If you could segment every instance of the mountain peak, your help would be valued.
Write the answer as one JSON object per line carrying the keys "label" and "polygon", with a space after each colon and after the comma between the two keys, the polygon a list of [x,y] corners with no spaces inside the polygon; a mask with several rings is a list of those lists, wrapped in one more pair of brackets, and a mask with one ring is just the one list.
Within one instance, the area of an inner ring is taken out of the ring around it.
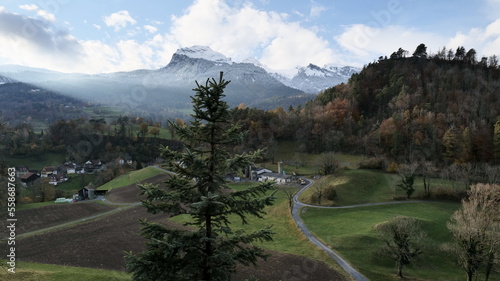
{"label": "mountain peak", "polygon": [[174,55],[182,55],[186,56],[190,58],[198,59],[202,59],[219,63],[223,63],[232,64],[231,59],[218,52],[214,51],[210,47],[206,46],[195,45],[195,46],[178,49]]}

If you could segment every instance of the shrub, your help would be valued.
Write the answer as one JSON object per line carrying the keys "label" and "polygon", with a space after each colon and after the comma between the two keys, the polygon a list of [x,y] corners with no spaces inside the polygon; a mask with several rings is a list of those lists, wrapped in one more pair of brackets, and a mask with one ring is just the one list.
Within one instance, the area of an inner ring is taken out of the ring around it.
{"label": "shrub", "polygon": [[395,161],[391,162],[388,166],[386,170],[389,173],[396,173],[398,171],[399,165],[395,162],[393,162]]}
{"label": "shrub", "polygon": [[360,164],[360,168],[365,169],[375,169],[382,170],[383,168],[384,162],[382,158],[376,157],[372,157],[362,161]]}
{"label": "shrub", "polygon": [[20,203],[23,204],[33,203],[34,202],[32,198],[27,196],[24,196],[26,197],[22,197],[20,200]]}

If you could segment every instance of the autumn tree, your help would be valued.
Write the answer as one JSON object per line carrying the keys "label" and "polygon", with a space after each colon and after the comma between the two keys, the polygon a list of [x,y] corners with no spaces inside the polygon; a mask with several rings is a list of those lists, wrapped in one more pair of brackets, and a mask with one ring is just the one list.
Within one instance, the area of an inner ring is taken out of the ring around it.
{"label": "autumn tree", "polygon": [[191,218],[187,224],[192,230],[173,229],[159,224],[142,221],[143,226],[142,235],[148,239],[146,251],[135,255],[131,253],[127,254],[127,268],[135,280],[230,280],[237,264],[247,265],[256,263],[258,259],[268,256],[261,249],[250,244],[255,241],[272,241],[272,233],[268,227],[251,233],[246,233],[241,230],[233,230],[230,218],[238,217],[244,224],[248,223],[247,217],[251,215],[261,218],[265,214],[264,208],[274,202],[274,196],[265,194],[272,189],[272,183],[262,183],[242,191],[231,190],[226,184],[225,177],[228,172],[240,170],[250,165],[252,161],[263,154],[262,150],[232,156],[229,148],[239,142],[244,136],[238,124],[231,123],[227,104],[224,100],[224,90],[230,81],[223,80],[222,72],[218,80],[208,79],[204,85],[196,83],[195,94],[192,98],[193,104],[193,120],[190,125],[180,126],[173,124],[177,137],[185,143],[185,150],[181,152],[171,150],[167,147],[163,148],[162,155],[175,174],[166,181],[167,190],[150,184],[138,186],[146,197],[142,204],[153,214],[162,213],[174,215],[186,214]]}
{"label": "autumn tree", "polygon": [[418,163],[413,163],[409,164],[399,165],[398,172],[401,178],[401,182],[396,186],[405,192],[408,200],[411,197],[415,190],[414,186],[414,182],[416,175],[416,171],[418,167]]}
{"label": "autumn tree", "polygon": [[319,175],[329,175],[334,173],[338,166],[339,165],[334,152],[325,152],[327,153],[322,153],[316,160],[315,162],[318,170]]}
{"label": "autumn tree", "polygon": [[403,268],[410,263],[417,257],[423,253],[423,249],[425,245],[425,241],[426,235],[421,228],[419,221],[415,218],[402,216],[397,216],[387,222],[376,225],[376,230],[380,239],[384,242],[384,246],[379,249],[378,253],[395,261],[397,270],[397,276],[403,279]]}
{"label": "autumn tree", "polygon": [[500,185],[480,184],[476,184],[469,189],[467,199],[462,200],[462,207],[454,213],[447,225],[453,236],[453,243],[447,246],[446,249],[455,256],[459,264],[464,270],[468,281],[472,281],[479,273],[482,266],[485,270],[485,276],[487,281],[494,266],[498,264],[498,260],[500,257],[500,234],[499,230],[500,218]]}

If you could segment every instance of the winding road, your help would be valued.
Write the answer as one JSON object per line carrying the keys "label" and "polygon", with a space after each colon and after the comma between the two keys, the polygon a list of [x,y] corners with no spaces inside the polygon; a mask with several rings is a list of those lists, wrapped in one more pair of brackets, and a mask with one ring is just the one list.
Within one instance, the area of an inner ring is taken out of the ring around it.
{"label": "winding road", "polygon": [[[299,196],[309,187],[314,184],[314,180],[309,180],[308,179],[309,183],[296,193],[293,200],[292,216],[295,222],[298,227],[307,238],[314,244],[324,251],[336,262],[348,273],[357,281],[370,281],[367,278],[355,269],[346,261],[335,252],[329,247],[316,238],[305,225],[303,221],[300,217],[300,211],[302,207],[323,208],[337,208],[335,207],[330,207],[316,206],[303,203],[299,201]],[[354,207],[353,205],[348,207]]]}

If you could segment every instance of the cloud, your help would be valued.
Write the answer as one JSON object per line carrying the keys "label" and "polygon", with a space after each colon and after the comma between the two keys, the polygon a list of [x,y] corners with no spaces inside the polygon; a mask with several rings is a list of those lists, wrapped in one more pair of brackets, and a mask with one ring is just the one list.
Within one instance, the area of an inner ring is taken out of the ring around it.
{"label": "cloud", "polygon": [[92,24],[92,26],[96,28],[98,30],[102,29],[101,28],[101,26],[97,24]]}
{"label": "cloud", "polygon": [[56,20],[56,19],[55,15],[47,12],[48,11],[42,10],[38,10],[37,13],[40,17],[50,22],[55,22]]}
{"label": "cloud", "polygon": [[35,64],[39,67],[50,66],[54,68],[62,67],[66,67],[69,61],[77,64],[82,57],[81,54],[82,49],[80,43],[66,30],[60,30],[47,21],[7,12],[0,13],[0,39],[2,42],[0,49],[0,57],[9,58],[11,63],[29,65]]}
{"label": "cloud", "polygon": [[28,4],[24,5],[21,5],[18,7],[24,10],[31,11],[35,11],[39,9],[39,7],[37,5],[33,4]]}
{"label": "cloud", "polygon": [[[172,18],[172,28],[170,32],[179,46],[206,45],[228,56],[237,61],[250,57],[260,57],[261,61],[274,69],[284,69],[311,63],[322,64],[335,62],[337,59],[327,41],[318,36],[316,32],[303,26],[299,22],[288,22],[288,15],[271,11],[265,11],[254,8],[252,4],[248,2],[238,6],[231,6],[222,0],[197,0],[189,7],[183,15]],[[320,9],[313,12],[317,13]]]}
{"label": "cloud", "polygon": [[145,25],[142,27],[148,31],[148,32],[152,33],[156,33],[158,29],[155,27],[151,25]]}
{"label": "cloud", "polygon": [[335,37],[336,41],[351,58],[355,61],[372,61],[376,59],[380,56],[388,56],[393,52],[401,48],[408,50],[411,54],[419,44],[423,43],[430,48],[428,51],[436,51],[440,48],[446,45],[448,39],[435,33],[421,31],[413,28],[408,28],[395,25],[391,25],[380,27],[375,27],[362,24],[353,24],[355,25],[345,26],[343,32],[339,35]]}
{"label": "cloud", "polygon": [[138,22],[137,21],[133,19],[130,15],[128,11],[124,10],[117,12],[103,18],[104,21],[106,25],[110,27],[114,27],[115,32],[120,30],[120,29],[125,27],[130,24],[130,25],[134,25]]}
{"label": "cloud", "polygon": [[498,50],[500,50],[500,19],[497,19],[488,25],[484,28],[472,28],[466,33],[459,32],[447,42],[447,46],[452,48],[456,48],[459,46],[463,46],[466,48],[474,48],[477,52],[478,56],[490,56],[494,54],[498,56]]}
{"label": "cloud", "polygon": [[310,17],[318,17],[320,16],[322,12],[326,11],[326,7],[320,5],[314,1],[311,2],[312,5],[310,11]]}

